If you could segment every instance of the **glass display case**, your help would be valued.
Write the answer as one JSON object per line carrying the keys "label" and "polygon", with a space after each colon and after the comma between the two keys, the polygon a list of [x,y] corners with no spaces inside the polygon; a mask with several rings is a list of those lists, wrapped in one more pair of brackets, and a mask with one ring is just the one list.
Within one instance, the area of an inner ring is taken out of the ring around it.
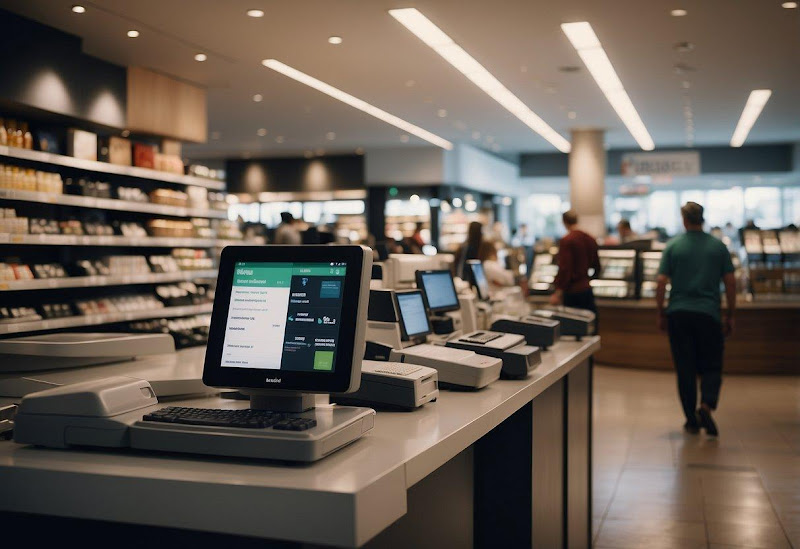
{"label": "glass display case", "polygon": [[637,270],[637,251],[625,249],[602,249],[598,251],[601,267],[597,277],[591,281],[595,296],[605,298],[636,298],[637,280],[636,274]]}
{"label": "glass display case", "polygon": [[658,271],[662,255],[662,251],[648,251],[646,252],[640,252],[640,271],[641,275],[640,292],[640,297],[646,299],[651,299],[655,297],[657,282]]}

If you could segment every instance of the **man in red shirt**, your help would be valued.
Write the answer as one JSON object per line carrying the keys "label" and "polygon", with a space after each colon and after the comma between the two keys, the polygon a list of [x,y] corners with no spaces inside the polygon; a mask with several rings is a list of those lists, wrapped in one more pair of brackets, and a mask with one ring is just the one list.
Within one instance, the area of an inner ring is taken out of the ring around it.
{"label": "man in red shirt", "polygon": [[600,264],[598,254],[598,246],[594,238],[588,234],[578,229],[578,215],[573,209],[563,213],[562,220],[569,233],[560,240],[558,259],[559,270],[554,282],[556,289],[549,302],[554,305],[562,304],[566,306],[589,310],[596,312],[595,300],[590,283],[589,270],[593,269],[595,274],[600,270]]}

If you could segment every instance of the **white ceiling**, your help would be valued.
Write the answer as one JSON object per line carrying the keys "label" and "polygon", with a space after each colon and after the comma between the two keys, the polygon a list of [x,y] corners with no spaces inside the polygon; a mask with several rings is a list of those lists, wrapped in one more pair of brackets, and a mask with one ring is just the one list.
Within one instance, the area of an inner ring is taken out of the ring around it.
{"label": "white ceiling", "polygon": [[[780,0],[393,0],[223,0],[101,0],[81,3],[88,9],[82,16],[71,13],[72,0],[1,0],[2,7],[82,37],[86,53],[120,64],[144,66],[209,87],[209,143],[186,148],[193,158],[251,155],[285,155],[323,147],[328,152],[351,151],[358,147],[402,146],[401,131],[261,66],[262,58],[276,58],[451,141],[468,142],[489,149],[496,143],[501,154],[556,150],[487,96],[387,14],[387,9],[413,6],[419,8],[546,121],[564,136],[575,127],[605,127],[610,148],[635,148],[635,144],[559,28],[562,22],[585,20],[592,24],[658,148],[686,145],[683,80],[689,82],[688,96],[694,117],[695,145],[727,145],[749,92],[755,88],[772,88],[774,93],[750,135],[747,144],[800,141],[800,9],[782,9]],[[696,46],[690,54],[678,54],[672,46],[687,40]],[[266,16],[257,20],[244,15],[251,7],[265,10]],[[684,75],[675,74],[676,62],[697,69]],[[687,17],[670,17],[671,8],[687,8]],[[343,36],[343,45],[328,45],[330,35]],[[580,66],[577,73],[559,72],[560,66]],[[195,52],[208,53],[207,62],[194,62]],[[140,29],[140,38],[128,39],[126,30]],[[261,104],[251,101],[256,92],[265,96]],[[408,146],[426,144],[412,135]],[[259,127],[269,130],[264,138],[257,135]],[[446,118],[436,116],[439,109],[447,109]],[[325,139],[328,132],[335,132],[335,140]]]}

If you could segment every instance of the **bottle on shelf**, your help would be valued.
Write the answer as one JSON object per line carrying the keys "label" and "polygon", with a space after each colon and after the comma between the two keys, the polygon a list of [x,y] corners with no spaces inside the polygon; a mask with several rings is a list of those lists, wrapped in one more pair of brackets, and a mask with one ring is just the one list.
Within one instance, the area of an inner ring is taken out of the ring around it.
{"label": "bottle on shelf", "polygon": [[26,122],[22,122],[20,131],[22,135],[22,143],[20,146],[25,149],[32,150],[33,148],[33,138],[31,133]]}
{"label": "bottle on shelf", "polygon": [[8,146],[8,132],[5,126],[4,120],[0,117],[0,146]]}

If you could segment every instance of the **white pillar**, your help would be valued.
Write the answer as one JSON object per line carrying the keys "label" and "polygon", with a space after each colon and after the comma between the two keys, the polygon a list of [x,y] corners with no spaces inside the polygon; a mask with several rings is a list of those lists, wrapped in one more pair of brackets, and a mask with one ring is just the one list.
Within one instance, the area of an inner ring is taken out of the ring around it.
{"label": "white pillar", "polygon": [[578,213],[580,227],[594,237],[605,236],[606,230],[604,208],[604,181],[606,170],[606,153],[604,145],[604,130],[583,129],[571,131],[571,151],[569,155],[568,172],[570,184],[570,198],[571,208]]}

